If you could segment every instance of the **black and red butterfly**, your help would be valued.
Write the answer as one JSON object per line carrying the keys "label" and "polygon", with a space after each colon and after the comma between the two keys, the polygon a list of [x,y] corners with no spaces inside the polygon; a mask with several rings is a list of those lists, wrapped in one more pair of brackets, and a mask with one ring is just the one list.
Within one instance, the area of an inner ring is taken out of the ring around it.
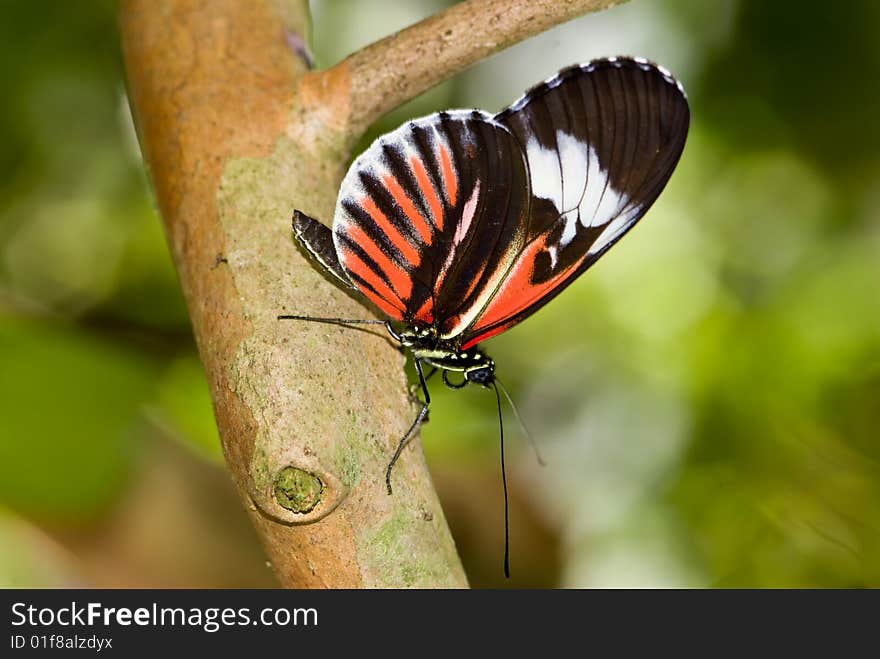
{"label": "black and red butterfly", "polygon": [[[392,336],[411,352],[425,399],[416,421],[399,443],[385,476],[389,491],[392,465],[427,413],[430,400],[422,364],[441,370],[445,384],[458,388],[468,383],[495,386],[494,363],[477,344],[512,327],[542,307],[585,271],[643,216],[668,182],[683,150],[689,125],[689,107],[682,86],[664,69],[643,59],[619,57],[598,60],[561,71],[494,116],[479,110],[445,111],[414,120],[374,141],[352,164],[340,187],[332,229],[296,210],[293,221],[294,235],[328,272],[366,297],[391,320],[383,322]],[[347,324],[353,321],[282,316]],[[462,373],[462,382],[450,382],[449,372]]]}

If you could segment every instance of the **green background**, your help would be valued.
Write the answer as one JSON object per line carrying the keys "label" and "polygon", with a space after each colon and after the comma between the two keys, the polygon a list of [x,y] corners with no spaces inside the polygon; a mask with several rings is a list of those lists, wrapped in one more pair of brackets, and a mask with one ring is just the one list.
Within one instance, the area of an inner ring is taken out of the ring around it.
{"label": "green background", "polygon": [[[481,107],[494,112],[563,66],[610,54],[638,54],[662,63],[684,81],[692,106],[692,129],[678,172],[644,221],[582,279],[529,321],[486,344],[549,464],[540,468],[509,414],[513,580],[502,580],[502,506],[494,396],[477,388],[451,392],[438,385],[422,442],[466,567],[476,586],[880,587],[880,158],[880,41],[880,5],[875,2],[636,0],[623,6],[567,24],[479,64],[385,118],[368,137],[390,130],[406,118],[450,107]],[[207,391],[184,306],[140,160],[125,96],[113,1],[8,3],[0,27],[0,69],[4,86],[0,128],[0,585],[271,586],[274,582],[224,469]],[[363,2],[313,1],[315,54],[320,66],[445,6],[444,2]]]}

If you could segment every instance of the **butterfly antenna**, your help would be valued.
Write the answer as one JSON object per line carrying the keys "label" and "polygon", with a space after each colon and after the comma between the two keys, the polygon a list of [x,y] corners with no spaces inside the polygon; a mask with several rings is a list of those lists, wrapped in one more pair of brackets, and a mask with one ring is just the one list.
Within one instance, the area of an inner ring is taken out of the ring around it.
{"label": "butterfly antenna", "polygon": [[394,329],[389,321],[373,319],[350,319],[293,315],[278,315],[277,320],[296,320],[332,324],[347,327],[359,325],[383,325],[394,340],[401,342],[401,336]]}
{"label": "butterfly antenna", "polygon": [[379,324],[384,325],[386,321],[374,319],[349,319],[307,316],[293,315],[278,315],[277,320],[297,320],[324,323],[333,324],[349,325],[358,324]]}
{"label": "butterfly antenna", "polygon": [[500,430],[501,465],[502,479],[504,498],[504,519],[505,539],[504,562],[504,572],[505,578],[510,578],[509,560],[509,514],[508,489],[506,473],[504,447],[504,437],[503,420],[501,406],[501,400],[497,385],[493,380],[492,385],[495,390]]}
{"label": "butterfly antenna", "polygon": [[546,462],[543,458],[539,450],[537,443],[525,424],[519,413],[517,408],[512,399],[508,391],[501,381],[496,376],[495,381],[501,388],[501,390],[509,404],[518,422],[523,433],[528,440],[534,451],[537,462],[542,466],[546,466]]}

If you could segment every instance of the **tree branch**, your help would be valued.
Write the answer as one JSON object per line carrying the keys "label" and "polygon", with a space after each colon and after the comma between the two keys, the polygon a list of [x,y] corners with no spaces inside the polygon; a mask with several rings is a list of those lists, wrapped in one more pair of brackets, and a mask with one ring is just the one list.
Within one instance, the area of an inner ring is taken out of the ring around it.
{"label": "tree branch", "polygon": [[467,584],[417,441],[403,453],[394,473],[395,495],[386,495],[383,474],[393,448],[414,417],[403,370],[404,358],[382,335],[323,325],[276,321],[278,313],[364,318],[364,307],[328,282],[291,242],[289,221],[294,208],[329,219],[351,146],[366,126],[387,110],[491,52],[571,17],[614,3],[590,1],[550,2],[471,0],[367,48],[325,72],[308,72],[301,46],[309,35],[306,0],[166,0],[161,9],[151,0],[121,0],[120,22],[130,97],[141,142],[208,378],[227,462],[281,584],[300,587],[459,587]]}
{"label": "tree branch", "polygon": [[351,55],[327,72],[330,76],[345,70],[350,78],[352,102],[351,111],[351,129],[358,134],[390,110],[486,57],[520,41],[584,14],[620,4],[623,0],[472,0],[458,4],[419,23],[379,41]]}

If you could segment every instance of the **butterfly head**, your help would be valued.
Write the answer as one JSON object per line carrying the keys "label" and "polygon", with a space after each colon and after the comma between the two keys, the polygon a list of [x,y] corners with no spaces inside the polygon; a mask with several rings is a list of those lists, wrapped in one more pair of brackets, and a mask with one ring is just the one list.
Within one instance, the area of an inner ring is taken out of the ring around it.
{"label": "butterfly head", "polygon": [[490,386],[494,381],[495,377],[494,373],[495,369],[494,361],[482,352],[475,351],[474,355],[475,359],[475,364],[465,369],[464,373],[466,381],[486,387]]}

